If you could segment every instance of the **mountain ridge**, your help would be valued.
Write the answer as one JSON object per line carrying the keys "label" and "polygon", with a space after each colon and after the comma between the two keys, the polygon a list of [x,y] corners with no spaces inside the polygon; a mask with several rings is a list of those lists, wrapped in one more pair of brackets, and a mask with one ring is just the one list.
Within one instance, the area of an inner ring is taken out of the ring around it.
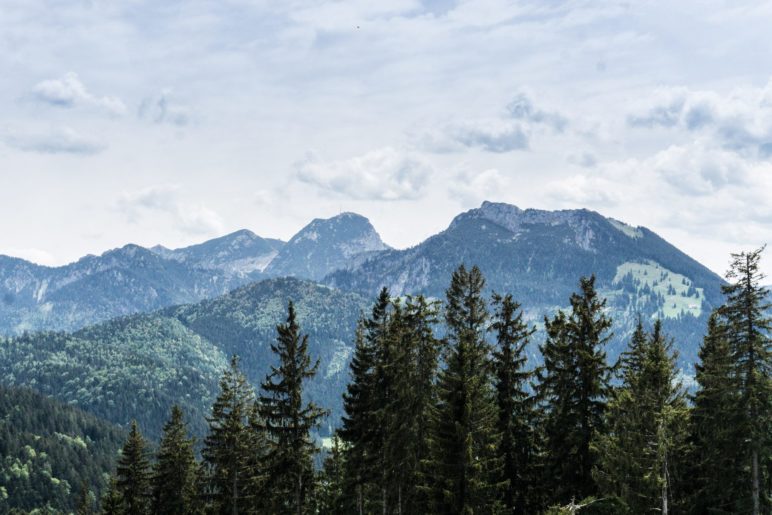
{"label": "mountain ridge", "polygon": [[[19,334],[26,331],[47,330],[73,330],[117,317],[152,311],[176,304],[194,303],[204,299],[216,297],[245,284],[275,276],[318,277],[360,255],[387,248],[367,218],[353,213],[344,213],[328,219],[315,219],[291,238],[292,248],[282,255],[281,250],[290,244],[277,239],[260,237],[250,230],[242,229],[198,244],[172,249],[159,245],[147,248],[132,243],[106,251],[99,255],[86,255],[71,263],[57,267],[46,267],[18,258],[0,255],[0,334]],[[278,256],[281,262],[271,271],[266,270]],[[319,243],[309,236],[315,232],[324,236]]]}

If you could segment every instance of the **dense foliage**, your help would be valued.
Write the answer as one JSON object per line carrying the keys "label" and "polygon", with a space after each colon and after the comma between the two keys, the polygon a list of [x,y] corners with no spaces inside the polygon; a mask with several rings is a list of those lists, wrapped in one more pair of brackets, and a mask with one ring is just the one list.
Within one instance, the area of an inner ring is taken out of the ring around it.
{"label": "dense foliage", "polygon": [[34,509],[64,512],[74,509],[83,482],[87,484],[86,497],[92,504],[106,487],[105,473],[112,467],[125,434],[120,429],[80,410],[26,389],[0,387],[0,514],[16,509],[26,513]]}

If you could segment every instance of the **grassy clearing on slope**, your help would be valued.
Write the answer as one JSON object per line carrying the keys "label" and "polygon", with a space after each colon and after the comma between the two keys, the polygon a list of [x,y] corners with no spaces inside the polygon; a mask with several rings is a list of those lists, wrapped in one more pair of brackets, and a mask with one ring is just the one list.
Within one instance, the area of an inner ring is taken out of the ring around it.
{"label": "grassy clearing on slope", "polygon": [[674,318],[683,313],[692,315],[696,317],[700,316],[704,299],[705,300],[703,288],[695,288],[691,280],[684,276],[671,271],[652,261],[646,263],[626,262],[619,266],[613,281],[615,285],[632,280],[637,289],[639,294],[651,291],[664,297],[664,303],[661,308],[663,318]]}

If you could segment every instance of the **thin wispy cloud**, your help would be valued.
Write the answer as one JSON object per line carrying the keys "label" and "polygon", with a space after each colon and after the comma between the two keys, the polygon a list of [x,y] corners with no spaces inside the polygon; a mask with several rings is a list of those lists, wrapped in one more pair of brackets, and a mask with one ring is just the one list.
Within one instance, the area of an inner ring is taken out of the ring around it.
{"label": "thin wispy cloud", "polygon": [[34,130],[19,130],[9,129],[2,138],[7,145],[15,149],[25,152],[31,152],[45,154],[61,154],[92,155],[100,153],[108,147],[104,141],[83,134],[69,127],[56,127],[54,128]]}
{"label": "thin wispy cloud", "polygon": [[170,90],[165,90],[155,97],[148,97],[142,100],[139,107],[138,112],[139,117],[156,123],[165,123],[177,126],[183,126],[188,125],[191,121],[192,113],[189,107],[177,101]]}

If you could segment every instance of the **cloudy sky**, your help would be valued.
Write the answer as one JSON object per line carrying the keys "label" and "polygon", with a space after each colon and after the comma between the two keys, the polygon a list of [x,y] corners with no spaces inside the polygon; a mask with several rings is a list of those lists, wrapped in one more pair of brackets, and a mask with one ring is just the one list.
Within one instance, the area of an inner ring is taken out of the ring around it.
{"label": "cloudy sky", "polygon": [[331,1],[271,0],[1,0],[0,13],[0,252],[55,265],[130,242],[180,246],[246,227],[263,236],[288,238],[311,219],[353,210],[370,218],[388,244],[405,248],[446,227],[453,216],[487,199],[546,209],[586,207],[635,225],[647,226],[717,272],[724,272],[730,252],[772,241],[772,3],[739,1],[663,2],[450,0]]}

